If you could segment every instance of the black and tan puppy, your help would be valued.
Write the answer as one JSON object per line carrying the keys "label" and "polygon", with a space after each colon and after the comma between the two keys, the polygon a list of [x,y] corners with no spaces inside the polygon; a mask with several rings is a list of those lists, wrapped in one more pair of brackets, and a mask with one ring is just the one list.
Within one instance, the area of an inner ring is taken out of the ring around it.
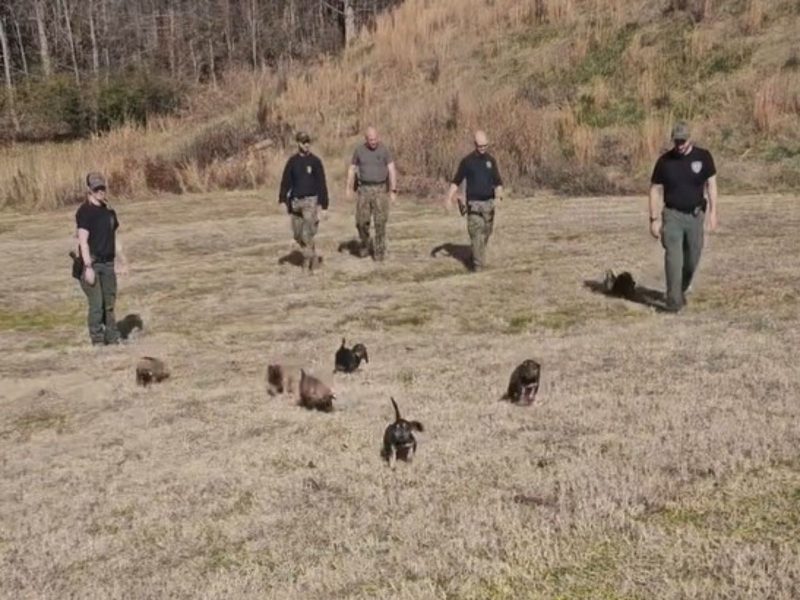
{"label": "black and tan puppy", "polygon": [[612,269],[605,272],[603,287],[606,294],[631,300],[635,299],[636,289],[636,284],[634,279],[630,272],[624,271],[617,276]]}
{"label": "black and tan puppy", "polygon": [[346,341],[343,337],[341,346],[337,351],[335,355],[335,364],[334,373],[338,372],[351,373],[358,369],[362,360],[369,364],[368,354],[365,345],[360,343],[356,344],[350,349],[346,347]]}
{"label": "black and tan puppy", "polygon": [[136,380],[137,384],[144,386],[154,383],[160,382],[170,377],[170,373],[163,361],[152,357],[144,357],[139,360],[136,369]]}
{"label": "black and tan puppy", "polygon": [[267,370],[266,383],[268,395],[272,396],[279,395],[286,393],[293,394],[298,388],[300,377],[300,366],[287,362],[274,362],[268,365]]}
{"label": "black and tan puppy", "polygon": [[515,404],[524,405],[529,405],[533,403],[539,387],[541,367],[539,363],[531,359],[527,359],[518,365],[514,370],[511,375],[507,390],[501,400],[507,400]]}
{"label": "black and tan puppy", "polygon": [[423,432],[423,424],[418,421],[409,421],[402,418],[397,404],[394,398],[390,398],[395,410],[395,421],[386,427],[384,434],[381,456],[388,462],[389,466],[393,468],[397,459],[410,462],[416,452],[417,444],[413,431]]}
{"label": "black and tan puppy", "polygon": [[306,373],[304,369],[300,369],[299,394],[299,404],[305,408],[329,412],[333,411],[333,402],[336,398],[334,393],[330,387],[317,378]]}

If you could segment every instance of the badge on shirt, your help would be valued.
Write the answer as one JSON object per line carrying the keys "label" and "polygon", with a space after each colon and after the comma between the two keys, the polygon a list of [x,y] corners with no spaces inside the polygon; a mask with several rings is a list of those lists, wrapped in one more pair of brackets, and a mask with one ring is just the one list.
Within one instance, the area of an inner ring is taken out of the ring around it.
{"label": "badge on shirt", "polygon": [[312,172],[312,166],[310,165],[308,165],[306,169],[308,174],[311,174]]}
{"label": "badge on shirt", "polygon": [[486,167],[489,169],[493,168],[492,167],[492,162],[488,160],[486,162]]}
{"label": "badge on shirt", "polygon": [[691,167],[692,171],[696,174],[699,174],[701,171],[703,166],[701,161],[692,161],[691,163]]}

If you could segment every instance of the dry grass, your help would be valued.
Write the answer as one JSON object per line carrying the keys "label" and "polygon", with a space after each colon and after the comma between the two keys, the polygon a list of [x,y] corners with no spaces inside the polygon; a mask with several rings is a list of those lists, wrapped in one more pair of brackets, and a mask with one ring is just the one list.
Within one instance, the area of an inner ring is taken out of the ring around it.
{"label": "dry grass", "polygon": [[[151,200],[118,206],[133,271],[121,284],[118,313],[141,312],[148,329],[130,345],[94,351],[77,319],[85,299],[69,276],[71,210],[36,216],[0,216],[0,255],[7,283],[0,305],[0,480],[0,598],[448,598],[471,599],[532,598],[796,598],[800,592],[798,345],[798,278],[800,209],[792,197],[723,198],[721,230],[711,238],[688,311],[677,318],[591,293],[582,284],[610,267],[631,269],[641,284],[660,289],[662,252],[647,236],[643,198],[512,199],[501,206],[490,248],[491,270],[472,276],[451,256],[429,257],[433,246],[466,243],[464,222],[436,207],[402,198],[390,221],[390,255],[382,266],[335,252],[339,243],[353,237],[352,205],[335,204],[321,227],[319,246],[327,261],[313,277],[277,260],[292,249],[286,217],[259,192]],[[298,357],[320,374],[328,374],[341,336],[367,344],[371,361],[359,374],[335,377],[339,409],[331,415],[307,413],[284,398],[268,399],[264,387],[265,362],[276,354]],[[378,459],[381,432],[391,417],[390,394],[397,398],[405,414],[426,424],[416,461],[391,472]],[[497,402],[513,365],[530,355],[544,363],[541,399],[528,410]],[[148,390],[134,386],[133,364],[147,353],[165,358],[174,378]],[[20,270],[34,252],[40,257],[35,270]]]}

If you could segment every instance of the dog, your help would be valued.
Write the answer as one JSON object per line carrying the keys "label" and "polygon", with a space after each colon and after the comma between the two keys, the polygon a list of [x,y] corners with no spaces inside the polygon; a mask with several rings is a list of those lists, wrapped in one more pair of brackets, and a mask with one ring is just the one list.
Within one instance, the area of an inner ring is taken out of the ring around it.
{"label": "dog", "polygon": [[163,361],[152,357],[147,356],[140,359],[136,368],[136,381],[138,385],[146,386],[152,383],[158,383],[170,377],[170,373]]}
{"label": "dog", "polygon": [[306,373],[304,369],[300,369],[299,394],[299,405],[310,410],[318,410],[324,412],[329,412],[333,411],[333,402],[336,398],[335,394],[331,388],[317,378]]}
{"label": "dog", "polygon": [[140,315],[135,313],[126,315],[122,320],[117,322],[117,328],[120,334],[121,339],[127,340],[135,329],[142,330],[143,328],[143,321]]}
{"label": "dog", "polygon": [[368,354],[365,345],[360,343],[356,344],[350,350],[346,346],[346,341],[343,337],[341,346],[337,351],[335,355],[335,364],[334,373],[338,372],[351,373],[358,369],[362,360],[369,364]]}
{"label": "dog", "polygon": [[409,421],[402,418],[397,403],[392,396],[391,401],[395,411],[395,421],[386,427],[383,438],[383,446],[381,454],[382,458],[387,461],[390,467],[394,468],[397,459],[403,460],[407,462],[411,461],[416,451],[417,443],[413,431],[423,432],[424,430],[422,423],[418,421]]}
{"label": "dog", "polygon": [[507,390],[501,400],[506,400],[519,405],[529,405],[533,403],[539,388],[541,365],[533,359],[527,359],[518,365],[511,374]]}
{"label": "dog", "polygon": [[624,271],[617,276],[612,269],[605,272],[603,287],[606,294],[631,300],[635,299],[636,289],[636,284],[634,279],[630,272]]}
{"label": "dog", "polygon": [[300,367],[291,363],[279,362],[268,364],[267,371],[266,382],[267,392],[269,396],[283,395],[284,393],[293,394],[298,387],[300,376]]}

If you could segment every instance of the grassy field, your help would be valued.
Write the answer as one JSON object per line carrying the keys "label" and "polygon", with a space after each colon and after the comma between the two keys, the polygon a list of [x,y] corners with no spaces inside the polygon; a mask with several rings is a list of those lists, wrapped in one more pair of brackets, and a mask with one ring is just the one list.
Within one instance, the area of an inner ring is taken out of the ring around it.
{"label": "grassy field", "polygon": [[[93,350],[84,327],[84,297],[70,276],[72,208],[31,216],[0,214],[0,260],[5,282],[0,304],[0,598],[258,598],[290,599],[759,598],[800,598],[800,372],[797,367],[800,302],[800,205],[791,196],[721,197],[721,229],[710,238],[688,311],[678,316],[592,293],[584,282],[598,280],[606,268],[630,269],[643,286],[662,288],[662,250],[648,235],[644,198],[512,199],[500,206],[488,272],[470,275],[460,262],[467,239],[463,220],[437,206],[400,198],[390,222],[390,255],[382,265],[336,252],[354,233],[352,204],[336,203],[321,225],[319,246],[327,261],[313,276],[280,259],[293,251],[286,214],[279,213],[270,191],[268,202],[254,193],[170,197],[118,206],[132,269],[120,285],[118,313],[141,312],[147,329],[129,345]],[[307,413],[288,398],[267,398],[264,382],[266,364],[273,356],[293,357],[328,378],[341,337],[367,344],[371,362],[356,374],[333,378],[339,401],[333,414]],[[425,423],[416,460],[391,472],[379,459],[381,434],[392,417],[389,395],[396,397],[405,415]],[[498,402],[513,366],[529,356],[543,363],[543,386],[536,404],[525,409]],[[148,354],[164,358],[174,377],[149,390],[134,386],[135,359]]]}

